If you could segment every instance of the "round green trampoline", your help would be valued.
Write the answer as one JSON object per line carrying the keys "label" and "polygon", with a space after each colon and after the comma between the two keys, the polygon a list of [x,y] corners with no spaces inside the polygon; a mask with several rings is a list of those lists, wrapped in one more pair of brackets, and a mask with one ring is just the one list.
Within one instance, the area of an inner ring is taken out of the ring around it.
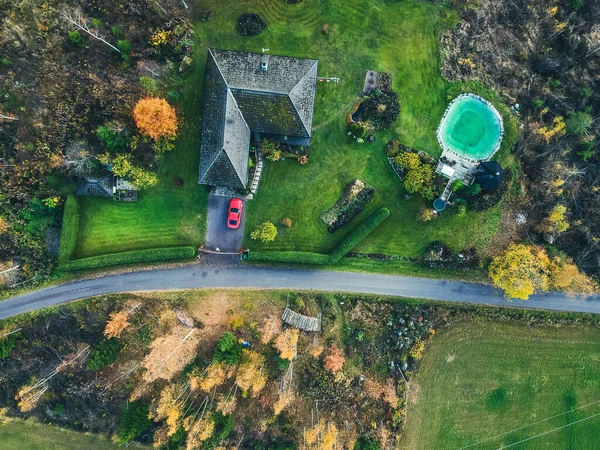
{"label": "round green trampoline", "polygon": [[474,94],[461,94],[450,103],[441,121],[437,131],[438,140],[444,151],[452,152],[468,159],[476,161],[488,159],[499,149],[503,135],[503,123],[500,115],[494,107],[484,99]]}

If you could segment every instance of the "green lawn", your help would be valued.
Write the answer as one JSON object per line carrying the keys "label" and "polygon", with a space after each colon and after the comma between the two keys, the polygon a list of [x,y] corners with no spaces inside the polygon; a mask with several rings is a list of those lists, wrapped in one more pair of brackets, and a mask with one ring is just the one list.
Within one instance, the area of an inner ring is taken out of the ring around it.
{"label": "green lawn", "polygon": [[[539,339],[535,339],[525,325],[482,321],[466,322],[437,334],[425,350],[424,357],[411,386],[414,401],[409,406],[405,431],[400,447],[404,449],[459,449],[480,442],[468,448],[475,450],[496,449],[513,444],[510,448],[517,450],[588,450],[597,449],[600,432],[600,415],[573,425],[567,425],[600,412],[600,329],[584,326],[556,328],[535,326],[534,330]],[[565,427],[522,443],[518,442],[560,427]],[[564,414],[580,406],[584,408]],[[529,426],[548,418],[552,419]]]}
{"label": "green lawn", "polygon": [[31,421],[25,421],[14,419],[9,422],[0,422],[0,450],[73,450],[78,449],[113,450],[120,448],[118,445],[112,443],[102,436],[61,429],[50,425],[46,425]]}
{"label": "green lawn", "polygon": [[[151,248],[196,245],[203,241],[206,228],[207,189],[197,184],[200,141],[201,113],[203,101],[203,71],[196,70],[187,78],[184,87],[182,105],[183,115],[180,119],[180,130],[175,149],[166,155],[159,174],[160,184],[155,188],[139,194],[137,203],[123,203],[104,198],[92,197],[80,197],[81,216],[78,245],[73,258],[80,258],[118,252]],[[184,181],[183,186],[175,186],[173,182],[178,177]],[[205,60],[204,50],[197,55]]]}
{"label": "green lawn", "polygon": [[[382,206],[388,207],[393,214],[359,246],[356,250],[413,256],[421,255],[428,242],[441,238],[457,249],[484,243],[490,234],[497,230],[501,212],[497,209],[484,213],[468,213],[462,217],[443,217],[425,225],[415,222],[416,213],[424,202],[416,196],[406,202],[402,185],[389,166],[383,148],[390,139],[397,137],[404,143],[438,156],[440,152],[435,135],[435,130],[448,102],[447,95],[449,83],[440,76],[437,34],[441,20],[449,21],[453,14],[448,9],[425,2],[370,0],[306,0],[294,6],[279,0],[204,2],[199,6],[213,9],[213,17],[208,23],[199,23],[196,29],[202,45],[260,52],[263,47],[269,48],[271,53],[319,59],[319,75],[341,77],[340,84],[318,83],[311,154],[308,166],[300,166],[294,161],[267,163],[258,193],[247,207],[246,246],[259,250],[295,250],[328,252],[366,217]],[[394,128],[378,134],[374,144],[357,144],[346,136],[345,114],[361,89],[366,69],[391,72],[401,103],[401,115]],[[319,220],[320,213],[334,204],[345,185],[356,178],[364,179],[378,191],[366,210],[350,224],[333,234],[328,233]],[[234,30],[237,18],[245,11],[259,12],[266,20],[269,27],[257,37],[243,38]],[[279,237],[271,244],[261,244],[249,240],[249,231],[265,219],[279,225]],[[278,224],[285,217],[291,217],[295,224],[288,230]],[[330,34],[326,37],[321,30],[325,23],[330,24]]]}

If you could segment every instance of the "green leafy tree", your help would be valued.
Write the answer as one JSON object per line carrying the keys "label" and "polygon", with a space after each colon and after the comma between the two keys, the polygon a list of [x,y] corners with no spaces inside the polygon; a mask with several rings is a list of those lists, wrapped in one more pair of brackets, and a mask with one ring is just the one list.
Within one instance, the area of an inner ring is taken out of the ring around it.
{"label": "green leafy tree", "polygon": [[583,136],[593,123],[592,115],[582,111],[577,112],[570,112],[567,114],[567,118],[565,122],[567,134],[577,136]]}
{"label": "green leafy tree", "polygon": [[356,442],[354,446],[354,450],[379,450],[381,449],[380,445],[377,441],[373,440],[370,438],[363,436]]}
{"label": "green leafy tree", "polygon": [[230,332],[225,332],[220,338],[215,347],[213,358],[215,362],[224,362],[227,364],[238,364],[241,358],[242,346],[238,342],[236,337]]}
{"label": "green leafy tree", "polygon": [[118,40],[117,44],[117,48],[122,52],[121,55],[123,59],[127,62],[129,62],[131,54],[132,48],[133,48],[131,42],[130,42],[126,40]]}
{"label": "green leafy tree", "polygon": [[435,196],[433,187],[434,175],[434,170],[430,164],[423,163],[419,155],[413,152],[406,152],[396,156],[395,161],[398,166],[406,170],[404,185],[408,193],[420,193],[424,198],[432,200]]}
{"label": "green leafy tree", "polygon": [[125,128],[113,123],[107,123],[107,124],[99,126],[96,132],[97,137],[106,148],[110,151],[116,151],[124,149],[127,145],[127,136]]}
{"label": "green leafy tree", "polygon": [[150,77],[145,76],[141,76],[139,80],[141,85],[143,89],[151,93],[157,92],[158,88],[158,87],[155,79]]}
{"label": "green leafy tree", "polygon": [[79,31],[75,30],[76,31],[72,31],[68,32],[69,39],[70,39],[72,43],[78,46],[82,46],[85,41],[84,37]]}
{"label": "green leafy tree", "polygon": [[256,227],[251,233],[251,239],[258,240],[264,243],[270,242],[274,241],[277,235],[277,228],[273,223],[269,222],[264,222]]}
{"label": "green leafy tree", "polygon": [[14,333],[0,339],[0,360],[5,359],[9,357],[13,349],[14,349],[21,338],[20,332]]}
{"label": "green leafy tree", "polygon": [[108,339],[104,339],[93,348],[87,363],[87,370],[98,370],[108,366],[115,362],[123,348],[123,344],[116,338],[112,338]]}
{"label": "green leafy tree", "polygon": [[149,407],[147,404],[139,402],[132,402],[124,409],[123,409],[120,420],[119,441],[121,445],[124,445],[143,434],[151,423],[149,416]]}

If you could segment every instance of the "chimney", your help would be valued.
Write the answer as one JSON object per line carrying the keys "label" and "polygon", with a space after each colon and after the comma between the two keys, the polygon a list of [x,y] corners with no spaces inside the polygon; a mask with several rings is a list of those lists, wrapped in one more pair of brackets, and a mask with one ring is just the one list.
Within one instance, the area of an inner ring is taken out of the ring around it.
{"label": "chimney", "polygon": [[261,58],[261,71],[265,72],[268,70],[269,56],[270,55],[263,54]]}

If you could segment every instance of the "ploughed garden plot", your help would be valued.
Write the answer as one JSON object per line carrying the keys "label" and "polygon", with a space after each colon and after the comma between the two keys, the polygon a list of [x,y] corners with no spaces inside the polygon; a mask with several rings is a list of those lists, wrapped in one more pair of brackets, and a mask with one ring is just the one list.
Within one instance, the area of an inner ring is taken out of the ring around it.
{"label": "ploughed garden plot", "polygon": [[535,337],[525,324],[513,324],[482,321],[466,321],[445,331],[439,331],[427,346],[416,376],[411,382],[413,404],[409,405],[404,437],[399,448],[412,449],[459,449],[480,442],[470,448],[481,450],[494,449],[515,444],[511,448],[520,450],[549,449],[597,449],[600,427],[600,416],[591,417],[600,412],[600,380],[597,375],[600,369],[600,329],[593,327],[551,327],[533,326]]}

